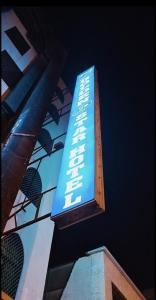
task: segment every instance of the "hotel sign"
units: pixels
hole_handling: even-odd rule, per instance
[[[62,160],[62,164],[54,201],[53,203],[51,219],[55,221],[58,225],[58,227],[63,228],[93,216],[104,211],[104,195],[103,186],[102,163],[101,145],[99,105],[98,101],[96,72],[94,66],[80,74],[77,78],[72,105],[66,140]]]

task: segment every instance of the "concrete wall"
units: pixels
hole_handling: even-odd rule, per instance
[[[11,10],[4,12],[2,12],[1,21],[1,28],[2,26],[1,33],[1,51],[6,50],[22,72],[24,71],[37,55],[37,53],[26,36],[26,30],[17,16],[12,9]],[[12,42],[9,38],[5,32],[7,30],[15,26],[16,26],[26,41],[30,46],[30,49],[23,55],[20,54],[20,53]],[[1,95],[2,95],[7,91],[8,87],[8,85],[3,81],[5,80],[1,80]]]
[[[103,252],[104,254],[105,278],[106,293],[105,295],[107,300],[113,300],[112,295],[112,283],[116,286],[119,291],[123,294],[126,299],[131,300],[131,299],[136,300],[145,300],[144,296],[141,293],[131,280],[117,262],[114,258],[106,248],[105,247]]]
[[[105,284],[104,280],[105,276],[105,270],[103,260],[103,252],[100,252],[80,258],[75,264],[69,279],[62,295],[61,300],[100,300],[105,299],[104,294],[105,296]]]
[[[18,232],[22,241],[24,248],[24,264],[19,283],[18,288],[15,299],[18,300],[26,300],[30,299],[41,300],[42,298],[46,276],[51,245],[54,228],[54,223],[49,220],[50,219],[46,219],[42,221],[27,227],[23,229]]]
[[[87,256],[80,258],[75,264],[63,293],[61,300],[113,300],[112,293],[112,282],[116,287],[123,295],[127,300],[145,300],[144,296],[140,292],[123,270],[116,261],[110,253],[105,247],[101,247],[103,248],[96,249],[87,253]]]
[[[48,218],[17,231],[22,241],[24,249],[24,263],[15,300],[42,300],[49,258],[54,228],[54,223]],[[38,170],[42,183],[42,193],[58,184],[57,183],[63,150],[62,148],[53,154],[44,158],[40,164]],[[62,113],[68,112],[67,114],[61,117],[58,125],[54,122],[46,123],[53,120],[48,114],[43,124],[43,128],[47,129],[52,139],[67,131],[68,122],[71,103],[71,95],[68,91],[65,96],[65,101],[63,105],[57,97],[53,98],[55,104],[58,109],[62,109]],[[33,204],[29,204],[25,209],[16,214],[17,226],[21,225],[30,221],[35,217],[36,208]],[[56,191],[54,190],[47,193],[45,193],[42,199],[39,211],[39,217],[51,212],[52,202]],[[42,148],[37,153],[32,155],[30,162],[32,162],[37,159],[46,154],[45,150]],[[15,227],[15,220],[13,216],[7,223],[4,232]],[[14,205],[21,203],[25,197],[21,190],[19,190]],[[60,78],[58,85],[63,91],[66,87],[64,82]],[[20,206],[13,208],[10,215],[11,215],[21,207],[21,204]],[[55,140],[65,142],[65,135]],[[39,162],[38,162],[31,165],[31,167],[37,168]],[[37,142],[35,148],[41,145]]]

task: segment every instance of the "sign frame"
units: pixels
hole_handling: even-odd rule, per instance
[[[94,134],[95,138],[94,143],[94,151],[95,155],[94,160],[95,165],[94,168],[94,198],[76,207],[72,207],[68,210],[55,215],[54,216],[52,212],[51,218],[57,225],[59,229],[63,229],[70,226],[90,218],[102,213],[104,213],[105,209],[105,205],[104,184],[103,170],[102,151],[101,135],[100,116],[99,91],[98,88],[98,75],[97,71],[93,65],[94,71]],[[79,75],[84,74],[87,70]]]

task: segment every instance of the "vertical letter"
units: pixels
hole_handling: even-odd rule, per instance
[[[77,196],[73,202],[71,202],[71,200],[73,193],[66,195],[65,198],[65,206],[64,204],[63,209],[70,207],[80,202],[81,202],[81,196]]]

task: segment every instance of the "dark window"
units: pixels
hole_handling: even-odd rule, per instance
[[[127,300],[127,298],[118,290],[116,286],[112,283],[112,299],[115,300]]]
[[[57,125],[58,125],[60,117],[59,113],[58,112],[57,108],[54,104],[50,103],[48,110],[48,111],[53,119]]]
[[[40,133],[38,137],[38,141],[41,145],[43,148],[47,153],[48,155],[52,150],[53,144],[53,140],[51,138],[50,134],[46,129],[42,128]]]
[[[19,282],[23,266],[24,258],[24,253],[22,241],[17,233],[12,233],[7,236],[3,237],[1,241],[1,269],[2,273],[1,284],[1,289],[7,294],[14,299],[15,299],[15,297]]]
[[[1,60],[2,66],[1,64],[2,75],[1,73],[2,78],[10,88],[14,87],[15,84],[19,81],[23,74],[14,61],[10,56],[6,50],[5,50],[1,52]]]
[[[23,180],[22,184],[20,189],[31,202],[37,207],[39,202],[39,195],[41,194],[42,190],[42,183],[40,175],[36,168],[28,168],[24,177]]]
[[[13,43],[17,49],[20,53],[22,55],[24,55],[30,48],[29,44],[26,41],[18,30],[17,27],[12,27],[12,28],[6,31],[5,32]]]

